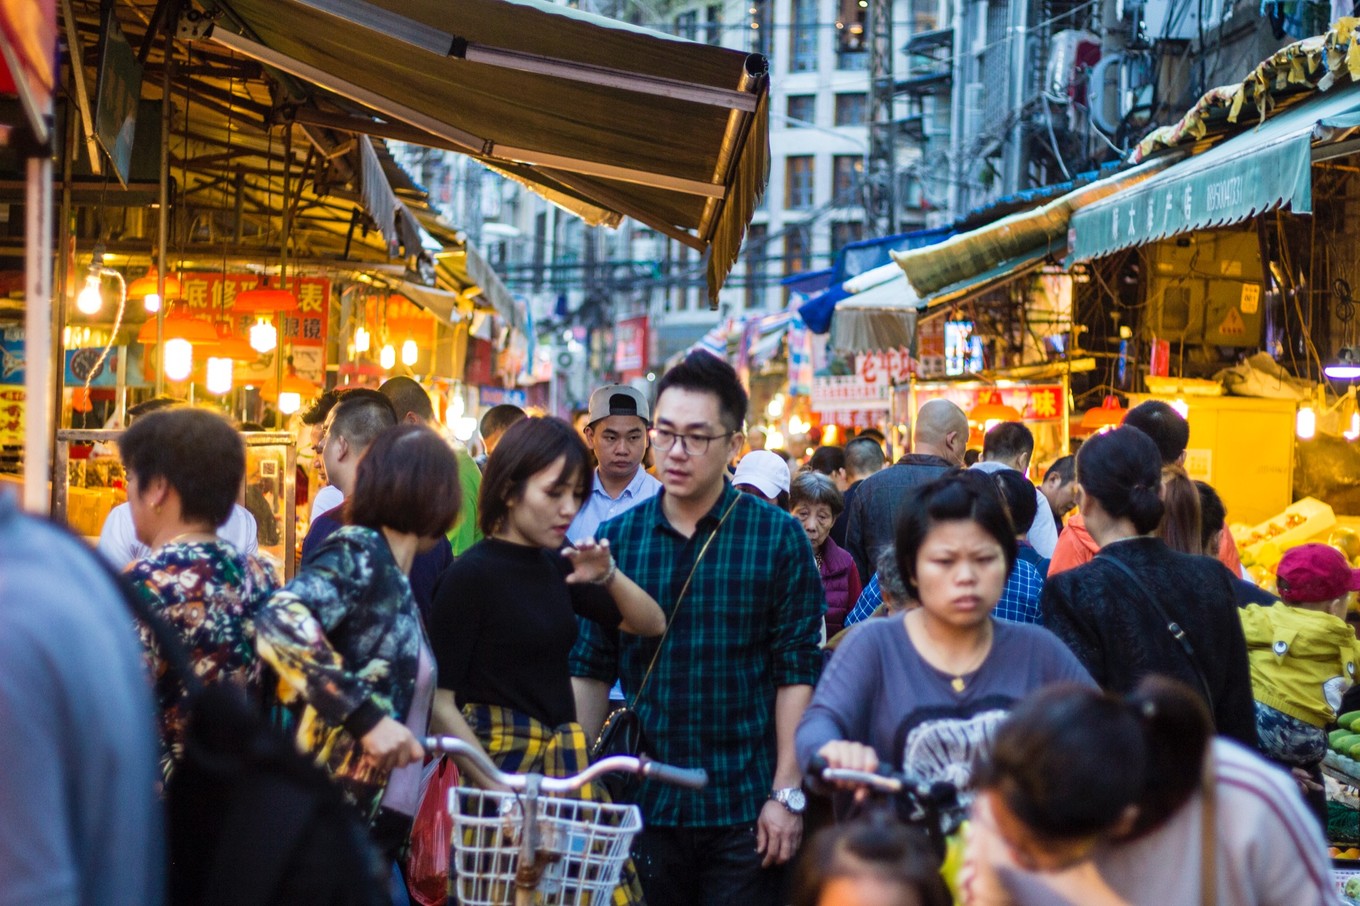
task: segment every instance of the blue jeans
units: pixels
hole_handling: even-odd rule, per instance
[[[785,867],[761,868],[763,857],[757,852],[755,822],[740,825],[716,827],[676,827],[644,828],[635,841],[632,853],[648,906],[779,906]]]

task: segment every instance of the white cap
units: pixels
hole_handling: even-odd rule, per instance
[[[748,453],[739,461],[732,480],[734,485],[746,484],[756,488],[766,497],[775,498],[781,492],[788,492],[790,488],[790,474],[785,460],[771,451],[757,450]]]

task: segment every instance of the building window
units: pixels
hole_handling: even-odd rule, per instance
[[[698,10],[692,10],[683,13],[677,14],[675,18],[675,35],[690,40],[698,40]]]
[[[711,45],[720,45],[722,40],[722,30],[723,8],[722,3],[713,3],[706,6],[705,15],[704,42]]]
[[[867,0],[839,0],[837,18],[835,24],[837,39],[837,69],[860,69],[867,68]]]
[[[861,221],[832,221],[831,226],[831,253],[833,257],[848,244],[859,241],[863,238],[864,226]]]
[[[744,307],[749,310],[761,309],[764,297],[768,233],[766,224],[751,224],[748,228],[743,250],[746,274],[744,298]]]
[[[790,72],[806,72],[815,71],[817,67],[817,0],[792,0],[792,19],[790,31]]]
[[[810,250],[806,231],[803,226],[792,226],[786,229],[785,238],[785,271],[786,275],[798,273],[811,269]]]
[[[790,95],[787,99],[787,124],[789,128],[800,128],[815,125],[815,95]]]
[[[785,209],[802,210],[811,208],[813,204],[814,157],[810,155],[800,155],[786,157],[786,176]]]
[[[771,51],[772,15],[771,8],[773,0],[753,0],[749,9],[749,29],[751,36],[751,52],[769,58]]]
[[[866,95],[862,93],[840,93],[835,95],[835,107],[834,126],[854,126],[863,125],[867,122],[866,113]]]
[[[864,158],[858,155],[834,155],[833,160],[833,204],[837,206],[845,206],[857,203],[860,190],[864,164]]]

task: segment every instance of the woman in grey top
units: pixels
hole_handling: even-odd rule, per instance
[[[946,476],[922,487],[902,508],[895,534],[898,564],[909,591],[921,604],[901,617],[866,622],[845,639],[826,669],[796,733],[797,754],[804,768],[818,754],[832,766],[873,771],[881,762],[906,771],[929,783],[948,782],[960,791],[960,808],[970,802],[972,764],[986,751],[997,726],[1014,703],[1036,688],[1058,681],[1092,682],[1086,671],[1054,635],[1039,627],[998,622],[991,616],[1016,557],[1015,531],[993,483],[988,476],[964,472]]]

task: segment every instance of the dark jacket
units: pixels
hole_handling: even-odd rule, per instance
[[[859,488],[863,483],[864,479],[860,479],[849,485],[843,495],[843,510],[835,519],[829,533],[830,538],[840,547],[844,550],[846,543],[846,532],[849,509]]]
[[[1171,619],[1185,631],[1213,696],[1210,705],[1218,732],[1254,748],[1257,744],[1253,697],[1245,643],[1230,572],[1215,559],[1173,552],[1161,539],[1146,536],[1119,541],[1102,548],[1089,563],[1048,577],[1040,600],[1045,625],[1063,640],[1102,687],[1116,693],[1128,693],[1146,674],[1163,674],[1183,682],[1203,696],[1203,687],[1186,654],[1148,600],[1148,595],[1130,581],[1124,572],[1104,561],[1116,558],[1135,573]]]
[[[930,482],[958,467],[941,457],[927,454],[907,454],[892,466],[885,468],[863,480],[847,508],[846,542],[844,546],[854,559],[861,578],[867,583],[876,570],[876,561],[881,549],[893,543],[895,522],[899,506],[913,488]]]

